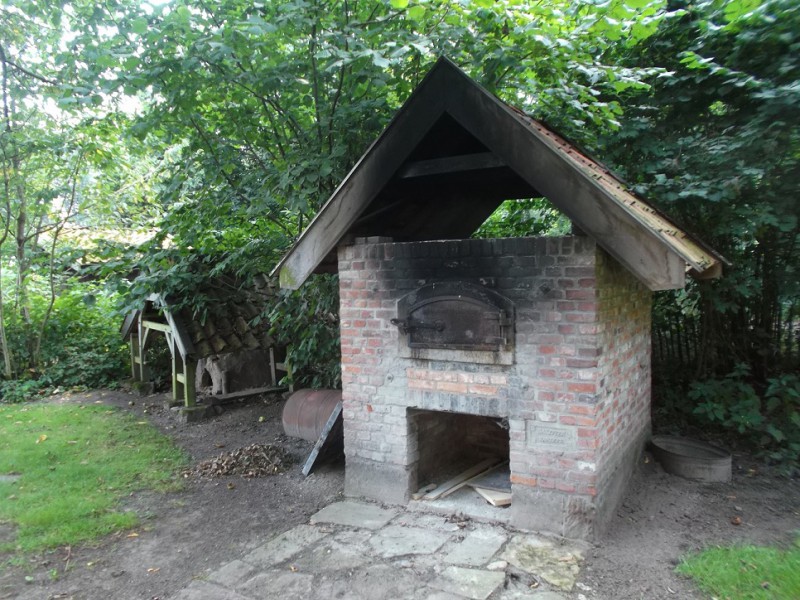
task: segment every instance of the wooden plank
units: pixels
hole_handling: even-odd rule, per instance
[[[136,325],[139,314],[139,310],[133,310],[126,315],[120,330],[120,333],[123,340],[128,338],[131,334],[135,325]]]
[[[274,349],[272,346],[269,348],[269,352],[270,374],[271,378],[270,380],[273,386],[277,385],[277,378],[276,365]]]
[[[131,363],[132,379],[135,381],[140,381],[138,374],[139,357],[138,356],[138,332],[136,333],[132,333],[129,338],[129,346]]]
[[[281,288],[298,289],[317,266],[336,246],[363,211],[397,171],[443,113],[443,108],[446,91],[441,85],[442,81],[436,74],[444,63],[440,61],[406,102],[387,127],[356,164],[315,217],[293,247],[281,260],[272,272],[280,274],[279,279]]]
[[[436,488],[436,484],[429,484],[422,487],[416,492],[411,494],[411,500],[418,500],[423,499],[424,495]]]
[[[175,344],[183,358],[188,358],[194,355],[195,349],[187,330],[182,321],[170,312],[166,300],[159,294],[152,294],[148,297],[148,301],[152,303],[161,310],[162,315],[170,327],[173,333]]]
[[[312,450],[302,469],[303,476],[307,476],[311,471],[317,462],[343,454],[344,445],[343,440],[342,402],[338,401],[326,422],[315,445]]]
[[[452,488],[443,493],[439,498],[444,498],[450,495],[460,489],[466,486],[474,479],[482,476],[492,470],[495,467],[489,467],[476,475],[463,482],[458,484]]]
[[[512,494],[509,492],[505,492],[477,487],[473,487],[474,490],[488,502],[494,506],[499,507],[509,506],[512,501]]]
[[[483,473],[497,465],[498,459],[497,458],[486,459],[445,482],[423,496],[422,500],[435,500],[459,489],[465,485],[472,478]]]
[[[414,162],[405,164],[398,172],[398,177],[404,179],[479,170],[506,166],[504,161],[491,152],[451,156]]]
[[[212,404],[217,404],[233,400],[261,394],[284,391],[288,389],[287,386],[271,386],[267,387],[253,388],[230,393],[210,396],[209,399]]]
[[[475,477],[468,484],[472,488],[479,487],[500,492],[511,492],[510,471],[508,462],[504,462],[482,475]]]
[[[165,323],[159,323],[154,321],[148,320],[143,320],[142,324],[145,328],[159,331],[164,332],[171,332],[172,330],[171,326]]]
[[[183,374],[180,372],[182,368],[182,360],[174,351],[171,356],[172,394],[172,398],[174,403],[182,402],[183,399],[180,388],[183,378]]]
[[[187,360],[184,356],[183,363],[183,374],[184,380],[183,384],[184,392],[184,401],[186,407],[192,407],[196,406],[196,392],[195,387],[196,361],[191,358]]]

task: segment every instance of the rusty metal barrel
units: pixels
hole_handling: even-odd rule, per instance
[[[301,438],[308,441],[317,441],[326,423],[337,404],[342,398],[342,390],[324,389],[317,390],[307,389],[301,389],[290,395],[285,404],[282,414],[282,423],[286,435]]]

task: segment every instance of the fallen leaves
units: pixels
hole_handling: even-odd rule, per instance
[[[234,475],[238,475],[244,478],[252,478],[273,475],[285,472],[292,463],[291,456],[279,447],[266,444],[254,444],[226,453],[221,454],[211,459],[201,462],[192,468],[183,472],[184,477],[192,476],[213,478]]]
[[[36,441],[36,444],[42,443],[48,439],[48,436],[44,434],[41,434]]]

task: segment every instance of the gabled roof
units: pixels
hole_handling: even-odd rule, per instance
[[[275,344],[269,333],[270,323],[265,319],[257,319],[274,297],[274,290],[266,277],[256,277],[251,286],[243,287],[240,282],[230,277],[221,276],[208,279],[196,293],[204,295],[207,299],[207,309],[203,317],[195,316],[189,308],[174,311],[175,304],[160,294],[150,294],[143,309],[133,311],[127,315],[120,330],[123,340],[128,338],[143,311],[146,319],[162,321],[170,327],[181,355],[204,358],[212,355],[259,348],[267,350]]]
[[[402,241],[468,238],[504,200],[543,196],[652,290],[683,288],[687,271],[702,279],[721,275],[721,258],[628,190],[620,180],[542,123],[499,100],[467,76],[447,58],[439,60],[377,140],[367,150],[273,272],[280,272],[281,287],[296,289],[314,272],[336,271],[335,248],[355,236],[386,236]]]

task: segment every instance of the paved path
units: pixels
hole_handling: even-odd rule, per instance
[[[239,559],[224,565],[201,580],[196,580],[176,595],[173,600],[261,600],[274,599],[421,600],[507,600],[529,598],[536,600],[564,600],[576,581],[585,546],[579,543],[514,532],[498,525],[454,521],[444,516],[385,509],[375,505],[346,501],[330,505],[312,517],[310,523],[293,528]]]

